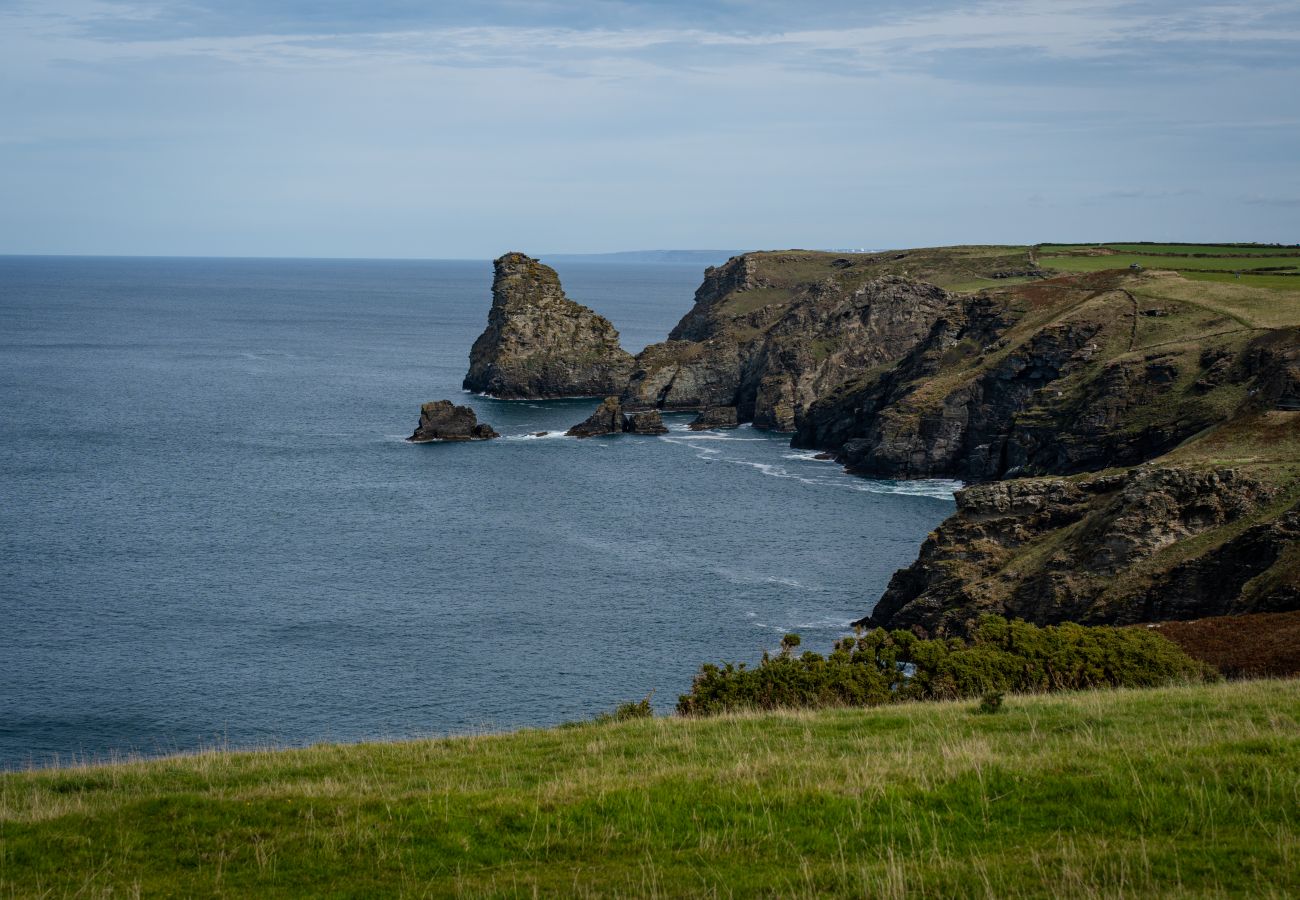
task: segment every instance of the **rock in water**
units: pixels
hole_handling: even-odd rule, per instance
[[[737,408],[733,406],[723,406],[719,407],[709,407],[701,411],[693,421],[689,423],[688,427],[695,431],[729,428],[736,428],[738,424]]]
[[[623,433],[627,428],[628,422],[622,411],[618,397],[612,396],[605,398],[597,409],[585,420],[569,429],[565,434],[575,437],[587,437]]]
[[[632,414],[626,418],[625,431],[635,434],[654,435],[668,433],[668,429],[663,423],[659,411],[648,411]]]
[[[457,406],[447,400],[430,401],[422,405],[419,425],[408,441],[416,443],[442,441],[448,442],[486,440],[500,436],[488,423],[478,423],[475,412],[469,406]]]
[[[507,253],[494,262],[493,302],[486,329],[472,346],[469,369],[462,386],[467,389],[509,399],[524,399],[606,395],[622,391],[633,366],[633,357],[620,347],[618,333],[607,319],[566,297],[555,270],[521,253]]]

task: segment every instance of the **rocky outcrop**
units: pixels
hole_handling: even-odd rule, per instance
[[[618,333],[606,318],[566,297],[555,270],[521,253],[507,253],[494,262],[493,300],[487,327],[471,349],[469,370],[462,384],[466,389],[508,399],[601,396],[622,391],[633,368],[633,357],[620,347]]]
[[[1152,340],[1145,350],[1139,338],[1143,330],[1175,336],[1181,327],[1202,327],[1203,312],[1193,306],[1161,306],[1134,295],[1143,277],[1102,273],[972,296],[951,307],[903,360],[871,377],[844,384],[812,404],[800,420],[793,446],[834,451],[851,471],[879,477],[956,477],[970,482],[1039,474],[1066,474],[1141,463],[1163,453],[1222,419],[1241,393],[1263,397],[1286,393],[1286,365],[1279,355],[1243,345],[1248,329],[1227,330],[1203,341]],[[1037,322],[1030,316],[1044,308],[1063,310],[1061,315]],[[1138,326],[1155,309],[1167,320],[1158,326]],[[1263,389],[1268,377],[1278,384]]]
[[[604,399],[594,412],[585,420],[567,431],[566,435],[580,438],[623,433],[650,435],[667,433],[668,429],[664,425],[658,411],[646,411],[630,415],[625,414],[618,397],[611,396]]]
[[[646,435],[653,435],[666,434],[669,430],[664,424],[660,413],[656,410],[633,413],[627,416],[626,433]]]
[[[694,431],[736,428],[738,424],[737,409],[728,405],[727,407],[709,407],[703,410],[688,424],[688,428]]]
[[[980,614],[993,613],[1041,624],[1071,621],[1093,624],[1118,624],[1300,608],[1300,579],[1290,558],[1300,539],[1300,505],[1286,500],[1278,485],[1236,468],[1203,469],[1156,465],[1083,478],[1024,479],[977,486],[957,492],[958,511],[928,537],[915,564],[896,573],[873,612],[861,625],[913,629],[931,635],[964,634]]]
[[[606,398],[587,419],[569,429],[566,434],[573,437],[588,437],[623,433],[627,424],[618,397],[611,396]]]
[[[952,300],[942,289],[895,275],[880,275],[868,264],[826,254],[747,254],[706,272],[691,311],[674,327],[667,342],[650,346],[640,354],[622,399],[629,408],[696,410],[712,407],[735,407],[739,421],[752,421],[756,426],[781,431],[793,431],[804,409],[842,382],[904,355],[930,332],[933,323]]]
[[[479,423],[475,412],[469,406],[458,406],[447,400],[426,402],[421,407],[420,419],[416,430],[407,440],[414,443],[437,442],[453,442],[487,440],[500,436],[488,423]]]

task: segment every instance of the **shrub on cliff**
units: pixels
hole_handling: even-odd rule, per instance
[[[922,639],[907,631],[878,630],[837,641],[828,657],[809,651],[796,658],[791,652],[798,642],[787,635],[779,656],[766,655],[756,668],[731,663],[702,666],[689,693],[680,697],[677,710],[684,714],[709,714],[728,710],[847,705],[877,705],[897,701],[977,697],[994,692],[1039,692],[1107,687],[1147,687],[1183,680],[1208,680],[1217,676],[1213,669],[1189,657],[1175,644],[1150,631],[1066,624],[1042,627],[987,615],[969,642],[959,639]]]

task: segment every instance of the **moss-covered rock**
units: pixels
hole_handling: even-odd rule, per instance
[[[494,262],[493,300],[486,329],[471,349],[469,370],[462,384],[466,389],[508,399],[602,396],[621,391],[632,369],[632,356],[620,347],[618,333],[607,319],[566,297],[554,269],[520,253],[507,253]]]

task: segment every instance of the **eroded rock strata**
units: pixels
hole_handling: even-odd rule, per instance
[[[688,424],[688,428],[695,431],[719,429],[728,429],[738,427],[738,419],[736,407],[709,407],[703,410]]]
[[[958,511],[926,539],[916,563],[896,573],[871,616],[858,624],[912,629],[932,635],[963,634],[982,613],[994,613],[1042,624],[1072,621],[1090,624],[1125,624],[1300,608],[1300,585],[1295,558],[1300,534],[1300,503],[1295,490],[1247,468],[1217,467],[1206,469],[1147,464],[1119,473],[1074,478],[1025,479],[976,486],[957,493]]]
[[[625,414],[618,397],[611,396],[604,399],[594,412],[585,420],[569,429],[566,435],[580,438],[623,433],[654,435],[667,433],[668,429],[664,425],[660,414],[656,411],[645,411],[629,415]]]
[[[622,398],[627,407],[683,410],[734,407],[739,420],[777,431],[793,431],[804,409],[848,378],[901,357],[930,331],[933,321],[948,304],[948,295],[938,287],[875,271],[871,265],[844,258],[842,266],[829,265],[830,254],[746,254],[707,271],[692,308],[663,342],[642,350]]]
[[[421,407],[420,419],[416,430],[407,440],[414,443],[476,441],[496,438],[500,435],[487,423],[479,423],[475,412],[469,406],[458,406],[447,400],[426,402]]]
[[[658,430],[658,410],[696,410],[695,428],[728,427],[740,422],[793,434],[793,446],[818,450],[863,475],[893,478],[948,477],[974,484],[958,497],[958,512],[932,533],[915,564],[897,573],[867,623],[957,635],[984,611],[1046,623],[1069,621],[1125,623],[1300,607],[1300,315],[1285,314],[1295,295],[1184,279],[1172,273],[1114,270],[1064,276],[1038,268],[1033,248],[957,247],[842,256],[805,251],[744,254],[706,272],[692,307],[665,341],[611,367],[609,396],[591,418],[568,432],[579,436]],[[511,305],[512,277],[529,283],[517,295],[553,297],[559,286],[534,273],[527,258],[498,260],[503,309]],[[531,397],[580,392],[571,386],[546,394],[534,382]],[[507,359],[533,358],[523,339]]]
[[[494,262],[493,300],[487,327],[471,348],[469,370],[462,384],[466,389],[508,399],[548,398],[613,395],[622,390],[633,367],[633,357],[620,347],[618,333],[607,319],[566,297],[555,270],[521,253],[507,253]]]

